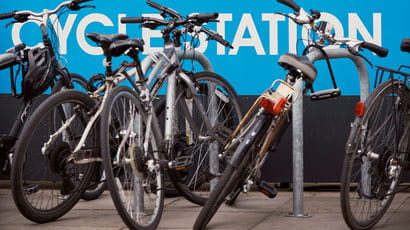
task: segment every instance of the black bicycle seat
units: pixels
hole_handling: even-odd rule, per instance
[[[406,52],[410,52],[410,39],[403,39],[401,43],[401,46],[400,47],[402,51]]]
[[[107,51],[110,56],[116,57],[121,55],[127,50],[130,48],[134,48],[138,50],[139,51],[143,51],[143,49],[144,41],[141,39],[127,39],[123,40],[118,40],[112,43],[111,44],[108,49]]]
[[[299,56],[295,54],[289,53],[280,56],[278,63],[280,65],[286,69],[288,69],[292,67],[298,69],[303,72],[310,82],[311,82],[315,81],[317,73],[317,71],[314,65],[313,64],[307,57],[303,56]]]
[[[124,34],[103,34],[90,32],[85,35],[93,41],[97,43],[101,46],[108,46],[113,42],[117,40],[123,40],[128,38],[128,35]]]
[[[17,55],[12,53],[8,53],[6,54],[1,54],[0,57],[0,70],[7,68],[16,64],[17,56]]]

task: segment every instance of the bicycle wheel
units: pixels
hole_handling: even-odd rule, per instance
[[[204,107],[205,115],[211,123],[212,128],[208,129],[205,122],[201,117],[201,114],[187,89],[181,83],[176,100],[176,105],[175,132],[176,142],[169,156],[171,162],[176,163],[176,166],[169,170],[170,177],[178,191],[187,199],[192,202],[198,204],[203,205],[209,196],[212,180],[218,176],[224,166],[224,162],[218,162],[218,155],[228,140],[231,132],[235,129],[242,117],[237,94],[229,83],[220,76],[211,72],[201,72],[193,74],[192,78],[195,82],[195,86],[197,91],[195,96],[199,103]],[[189,158],[188,163],[179,163],[184,161]],[[192,122],[196,128],[191,127]],[[219,136],[217,140],[214,135]],[[191,120],[191,124],[189,121],[189,116]]]
[[[93,175],[89,185],[82,195],[81,198],[87,201],[95,200],[95,199],[99,198],[106,188],[105,179],[105,174],[103,168],[102,162],[96,162],[96,166],[95,175]],[[86,93],[88,92],[88,87],[87,80],[79,74],[70,73],[71,82],[72,84],[72,88],[80,91]],[[64,86],[64,81],[61,79],[57,81],[57,82],[53,89],[54,93],[60,91],[64,88],[68,88]]]
[[[101,162],[97,162],[96,165],[96,169],[90,181],[90,183],[86,188],[81,197],[83,199],[87,201],[95,200],[96,199],[100,197],[107,187],[106,184],[106,178],[103,164]]]
[[[409,152],[408,139],[408,117],[410,109],[409,91],[407,87],[403,82],[396,80],[393,80],[383,83],[374,90],[365,103],[366,110],[362,118],[356,118],[355,123],[359,125],[357,129],[353,128],[350,135],[352,141],[347,142],[348,150],[345,157],[341,181],[341,204],[343,216],[347,225],[353,229],[366,229],[370,228],[376,224],[387,210],[393,199],[400,181],[402,167],[397,163]]]
[[[70,73],[70,76],[72,85],[72,89],[75,89],[85,93],[89,90],[88,89],[87,81],[85,78],[78,74],[72,73]],[[53,93],[59,92],[63,87],[68,88],[64,85],[66,84],[63,79],[59,79],[56,83],[53,88]]]
[[[95,151],[99,145],[96,134],[97,130],[93,129],[87,137],[81,149],[74,154],[73,151],[79,140],[89,119],[87,114],[94,105],[94,101],[84,94],[75,90],[64,90],[49,97],[35,110],[27,121],[15,146],[11,176],[11,187],[14,200],[19,211],[27,218],[35,222],[41,223],[53,221],[65,214],[76,204],[89,181],[93,173],[94,163],[78,162]]]
[[[258,161],[256,156],[258,144],[263,140],[266,134],[267,125],[270,120],[271,115],[265,113],[258,116],[254,116],[243,129],[243,130],[228,147],[227,150],[233,153],[230,161],[227,165],[220,180],[210,194],[209,198],[206,202],[195,222],[194,227],[195,230],[205,229],[206,226],[219,208],[225,200],[226,197],[236,190],[238,186],[242,188],[252,169]]]
[[[141,106],[137,94],[128,87],[118,86],[113,89],[110,93],[101,116],[101,132],[102,152],[104,167],[106,174],[106,181],[114,203],[119,214],[126,225],[131,229],[155,229],[159,223],[162,213],[164,198],[162,169],[158,163],[159,155],[158,151],[151,151],[147,153],[143,152],[144,127],[145,129],[144,119],[141,115]]]

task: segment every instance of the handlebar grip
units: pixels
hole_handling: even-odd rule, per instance
[[[196,14],[189,17],[189,18],[196,19],[200,21],[207,21],[217,19],[219,17],[219,13],[198,13],[200,14]]]
[[[15,46],[7,50],[6,53],[15,53],[20,51],[21,50],[25,49],[26,47],[25,43],[20,43]]]
[[[144,23],[142,22],[146,21],[146,17],[124,17],[120,19],[121,23]]]
[[[85,2],[92,1],[94,0],[72,0],[72,4],[79,4]]]
[[[388,49],[381,47],[373,43],[367,42],[363,42],[361,45],[362,48],[365,48],[375,53],[380,57],[386,57],[388,53]]]
[[[15,14],[16,11],[11,12],[2,14],[0,14],[0,20],[5,19],[11,18],[15,16],[16,12]]]
[[[300,6],[299,6],[292,0],[277,0],[278,2],[283,4],[291,8],[296,12],[299,12],[300,8]]]

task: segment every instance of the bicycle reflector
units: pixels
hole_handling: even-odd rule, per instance
[[[287,101],[287,99],[283,97],[281,98],[275,103],[268,99],[264,97],[263,97],[260,102],[260,106],[272,113],[272,114],[277,115],[280,113],[285,106]]]
[[[356,116],[359,116],[360,117],[364,115],[365,109],[365,104],[363,102],[359,102],[356,104],[355,111]]]

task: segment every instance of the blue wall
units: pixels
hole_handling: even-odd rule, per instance
[[[228,19],[225,23],[225,38],[234,43],[236,50],[220,49],[218,54],[217,46],[215,41],[210,41],[207,45],[205,52],[212,62],[216,71],[227,78],[241,95],[255,95],[260,93],[268,87],[273,80],[282,76],[284,72],[276,63],[280,54],[304,50],[301,41],[296,49],[291,35],[289,37],[289,23],[287,19],[279,20],[277,24],[270,21],[274,12],[291,13],[290,9],[273,0],[249,1],[223,1],[209,0],[202,3],[198,1],[184,0],[172,1],[158,0],[156,1],[176,10],[185,15],[195,12],[218,12]],[[408,16],[410,5],[407,1],[397,1],[389,2],[382,0],[347,0],[339,1],[317,0],[295,0],[305,9],[315,9],[326,13],[327,17],[340,24],[338,31],[339,35],[354,37],[360,39],[373,40],[390,50],[389,57],[381,59],[368,52],[363,53],[375,64],[396,68],[401,64],[410,65],[410,54],[400,52],[399,46],[402,38],[410,38],[410,28]],[[132,37],[142,37],[141,28],[135,25],[120,26],[119,22],[119,14],[124,14],[128,16],[140,16],[144,14],[154,14],[159,12],[146,5],[144,0],[118,0],[114,1],[106,0],[97,0],[92,2],[97,8],[69,12],[60,17],[59,22],[65,31],[66,42],[60,45],[60,51],[65,59],[71,72],[80,73],[87,77],[98,72],[103,72],[101,55],[89,54],[99,52],[91,47],[84,48],[84,44],[94,46],[90,40],[82,41],[86,32],[116,33],[121,32],[126,32]],[[38,27],[33,23],[28,23],[22,26],[19,33],[16,25],[5,28],[6,23],[11,20],[2,20],[0,24],[0,29],[2,33],[0,45],[0,53],[13,46],[12,34],[13,28],[24,43],[32,46],[42,41]],[[332,61],[338,84],[342,91],[343,95],[358,95],[357,77],[353,64],[346,60]],[[53,9],[62,1],[58,0],[39,1],[19,0],[19,1],[2,1],[1,13],[17,10],[26,10],[39,11],[45,8]],[[323,64],[318,63],[319,73],[318,80],[315,84],[315,90],[331,88],[327,70]],[[0,72],[0,93],[9,93],[9,78],[7,69]],[[161,47],[161,40],[157,38],[147,39],[151,47]],[[217,30],[216,23],[209,23],[208,28]],[[302,28],[298,26],[297,33],[300,38]],[[376,70],[369,67],[372,78]],[[273,25],[277,25],[277,29],[272,29]]]

